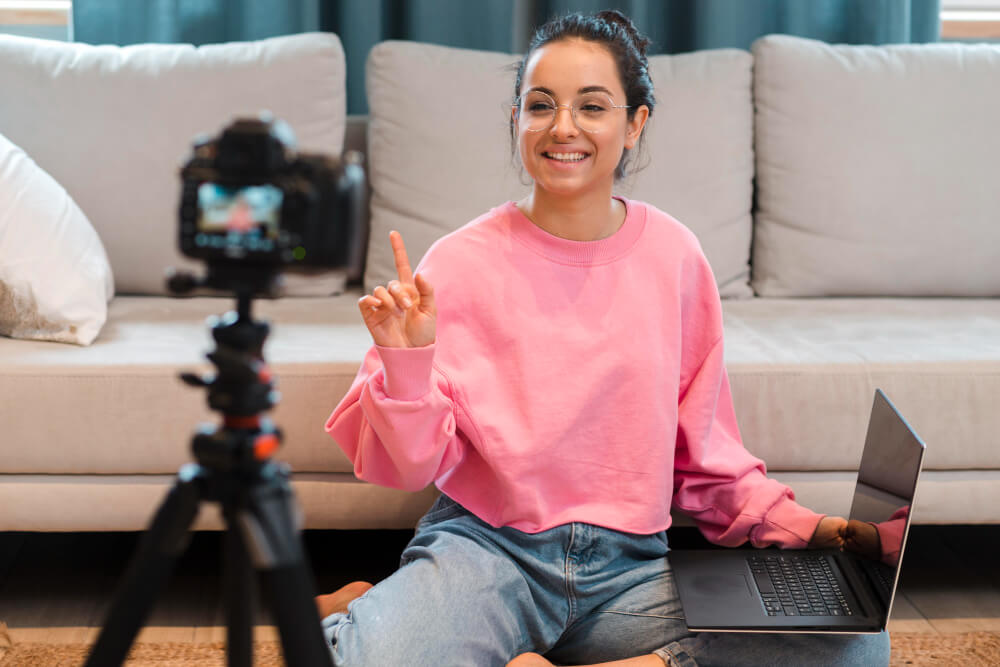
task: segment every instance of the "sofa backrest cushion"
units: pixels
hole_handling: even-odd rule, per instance
[[[762,296],[997,296],[1000,292],[1000,50],[998,46],[955,44],[872,46],[832,45],[790,36],[767,36],[753,44],[757,197],[753,252],[753,288]]]
[[[397,276],[388,235],[394,228],[402,233],[412,265],[416,265],[434,241],[509,199],[519,199],[530,191],[530,180],[511,153],[509,122],[516,66],[521,56],[391,40],[374,46],[367,63],[370,171],[372,191],[370,237],[364,282],[367,292]],[[623,182],[617,191],[626,197],[644,200],[666,211],[691,228],[700,239],[724,296],[749,296],[749,265],[753,174],[751,73],[752,59],[748,51],[720,50],[650,58],[650,73],[656,88],[657,106],[645,130],[645,148],[632,161],[643,169]]]
[[[117,47],[0,36],[0,128],[68,191],[94,225],[107,250],[119,293],[164,294],[164,271],[171,267],[201,270],[199,264],[183,259],[177,248],[178,209],[180,189],[179,166],[190,157],[193,140],[200,134],[216,135],[237,116],[255,116],[264,109],[288,123],[297,137],[299,149],[339,155],[343,144],[346,105],[344,56],[340,40],[333,34],[310,33],[256,41],[202,46],[150,44]],[[289,291],[299,294],[336,292],[343,287],[344,276],[333,273],[320,278],[289,283]]]

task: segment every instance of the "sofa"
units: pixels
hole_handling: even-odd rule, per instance
[[[495,205],[523,196],[529,184],[511,149],[508,122],[516,55],[389,40],[374,47],[367,62],[368,115],[346,115],[344,54],[336,34],[309,33],[257,41],[196,47],[188,45],[96,46],[0,36],[0,133],[75,206],[99,238],[113,276],[114,298],[97,298],[98,333],[91,342],[56,342],[23,334],[0,338],[0,531],[130,531],[144,529],[182,465],[192,459],[190,443],[199,422],[218,422],[203,392],[180,382],[180,371],[209,372],[207,318],[234,309],[234,298],[216,292],[175,299],[165,291],[164,272],[171,267],[201,269],[177,251],[178,170],[199,134],[214,135],[233,118],[268,111],[290,125],[303,152],[363,152],[369,187],[358,247],[350,266],[308,275],[288,274],[284,296],[254,301],[254,314],[273,326],[264,350],[282,398],[271,413],[285,440],[275,457],[288,463],[306,529],[410,529],[438,495],[433,486],[414,494],[357,481],[350,463],[324,430],[324,422],[350,386],[371,341],[358,312],[357,299],[394,276],[388,231],[400,230],[414,266],[432,243]],[[1000,523],[1000,86],[1000,46],[960,44],[846,46],[770,34],[747,51],[726,49],[649,58],[658,103],[620,195],[653,203],[694,230],[712,266],[723,301],[726,361],[744,443],[804,504],[819,512],[847,514],[875,387],[882,388],[928,444],[913,519],[915,523]],[[194,527],[213,531],[223,526],[216,507],[204,505]],[[19,267],[42,281],[53,267]],[[0,225],[0,265],[17,261],[4,248]]]

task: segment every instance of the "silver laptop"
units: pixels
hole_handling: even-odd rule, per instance
[[[688,626],[692,631],[880,633],[886,627],[893,602],[913,511],[913,500],[926,446],[881,390],[877,388],[849,518],[855,537],[844,550],[725,549],[672,550],[669,555]]]

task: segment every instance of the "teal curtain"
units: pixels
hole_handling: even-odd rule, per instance
[[[748,48],[755,38],[770,33],[790,34],[836,43],[869,44],[932,42],[939,38],[939,0],[73,0],[73,39],[85,43],[122,45],[145,42],[201,44],[253,39],[309,31],[329,31],[339,34],[347,57],[348,112],[358,114],[368,111],[364,91],[364,64],[369,50],[375,43],[388,39],[403,39],[466,48],[512,52],[523,52],[535,27],[554,15],[575,11],[591,12],[607,8],[621,8],[652,41],[649,54],[674,53],[713,48]]]
[[[651,49],[657,53],[677,53],[701,49],[722,48],[748,48],[755,39],[766,34],[777,33],[790,34],[834,43],[871,44],[932,42],[940,38],[940,0],[625,0],[613,1],[591,0],[550,0],[536,3],[533,20],[540,21],[551,15],[571,11],[596,11],[610,7],[622,9],[652,41]]]

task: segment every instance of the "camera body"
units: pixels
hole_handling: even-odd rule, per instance
[[[217,138],[196,139],[193,154],[181,170],[182,188],[179,216],[179,246],[185,256],[207,262],[210,273],[263,271],[273,273],[287,269],[349,268],[358,242],[364,179],[360,153],[348,153],[342,161],[328,156],[296,153],[294,136],[287,125],[265,113],[256,118],[235,119]]]

